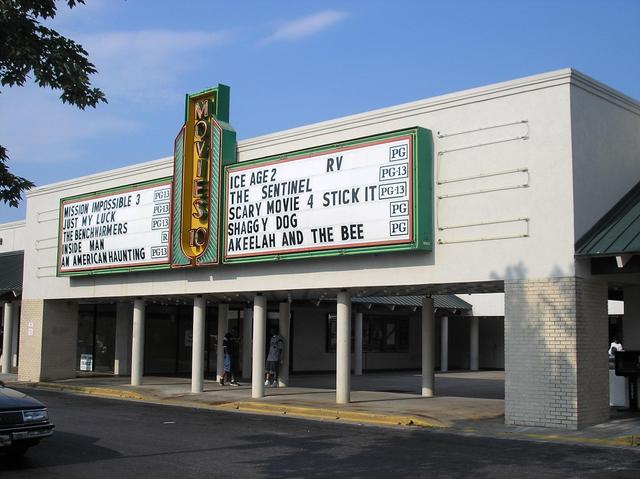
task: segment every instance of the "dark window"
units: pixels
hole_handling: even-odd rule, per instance
[[[623,315],[609,315],[609,337],[608,346],[615,338],[619,339],[623,346],[625,345],[623,335]]]
[[[405,317],[377,316],[372,316],[363,318],[363,351],[368,352],[408,352],[409,348],[409,319]]]
[[[113,365],[115,354],[115,326],[116,320],[115,305],[103,304],[81,305],[79,309],[78,323],[77,354],[76,366],[78,370],[108,372],[113,371]]]
[[[408,352],[409,348],[409,318],[379,315],[363,316],[363,352]],[[326,352],[336,352],[336,315],[331,313],[327,317],[326,342]],[[351,351],[354,351],[354,323],[352,318],[351,343]]]
[[[336,352],[336,345],[337,335],[336,331],[337,323],[337,318],[335,314],[327,314],[327,321],[326,344],[326,352]]]

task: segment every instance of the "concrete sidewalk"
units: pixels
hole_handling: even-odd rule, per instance
[[[504,426],[504,371],[468,372],[437,373],[436,384],[437,397],[423,398],[419,396],[421,379],[419,373],[375,373],[352,377],[351,404],[335,405],[335,377],[331,374],[292,375],[289,388],[265,388],[265,397],[257,400],[251,398],[250,382],[241,382],[241,386],[220,386],[216,381],[205,381],[204,392],[195,394],[190,393],[190,379],[184,378],[146,376],[141,386],[130,386],[129,378],[95,376],[35,384],[18,383],[14,375],[0,375],[0,379],[13,386],[31,386],[99,396],[182,406],[254,413],[283,415],[323,420],[340,421],[377,425],[427,427],[454,433],[507,438],[624,447],[640,447],[640,415],[612,411],[612,421],[577,431],[528,427]]]

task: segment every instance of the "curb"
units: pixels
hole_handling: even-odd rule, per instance
[[[110,388],[82,386],[44,382],[30,384],[36,388],[71,392],[120,399],[130,399],[158,404],[226,411],[232,411],[276,415],[286,415],[295,417],[324,420],[341,421],[387,426],[408,426],[445,429],[450,426],[441,420],[410,415],[390,415],[326,408],[296,406],[274,403],[265,403],[250,401],[239,401],[213,404],[205,402],[182,400],[177,400],[170,398],[147,397],[135,392]]]
[[[580,446],[611,447],[617,448],[636,449],[640,448],[640,435],[627,435],[604,437],[589,437],[577,435],[565,435],[554,433],[545,434],[541,433],[518,431],[485,431],[471,427],[452,430],[452,432],[479,437],[489,437],[510,440],[521,440],[557,444]]]
[[[343,409],[321,408],[301,406],[291,406],[283,404],[239,401],[217,405],[217,409],[231,410],[276,415],[286,415],[294,417],[300,417],[325,420],[345,421],[349,422],[391,426],[412,426],[428,428],[448,428],[449,425],[434,418],[429,418],[410,415],[390,415],[347,410]]]
[[[573,436],[561,436],[556,434],[552,434],[516,433],[500,433],[501,436],[508,436],[511,434],[517,434],[518,437],[535,440],[569,444],[577,444],[599,446],[607,446],[631,448],[636,448],[640,446],[640,436],[634,435],[629,435],[607,438],[600,438]]]
[[[115,398],[146,400],[146,397],[136,392],[110,388],[95,387],[59,384],[58,383],[38,382],[31,385],[36,388],[52,390],[73,392],[106,397]]]

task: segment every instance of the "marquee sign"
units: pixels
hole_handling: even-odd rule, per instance
[[[66,276],[153,269],[173,268],[337,255],[432,249],[432,164],[430,131],[417,127],[241,163],[236,162],[236,134],[229,124],[229,86],[219,85],[214,88],[186,96],[185,121],[174,142],[174,173],[172,177],[62,199],[60,205],[57,272],[59,276]]]
[[[427,129],[416,128],[261,160],[231,165],[225,170],[225,205],[224,262],[267,260],[323,255],[347,254],[412,249],[430,250],[432,245],[431,216],[431,173],[430,150]]]
[[[168,267],[169,257],[169,229],[171,190],[170,178],[169,178],[63,199],[60,206],[58,254],[57,271],[59,275],[87,274],[97,272],[129,271],[133,269],[152,269]]]
[[[186,105],[185,124],[176,138],[174,152],[173,225],[171,247],[171,267],[184,267],[219,263],[218,242],[219,179],[222,166],[235,161],[235,133],[227,123],[229,108],[229,87],[219,84],[218,87],[195,94],[186,96]]]

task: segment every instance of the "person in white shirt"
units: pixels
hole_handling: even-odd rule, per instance
[[[609,358],[613,358],[615,357],[615,353],[618,352],[624,351],[623,347],[618,338],[615,338],[611,344],[608,352],[609,354]]]

